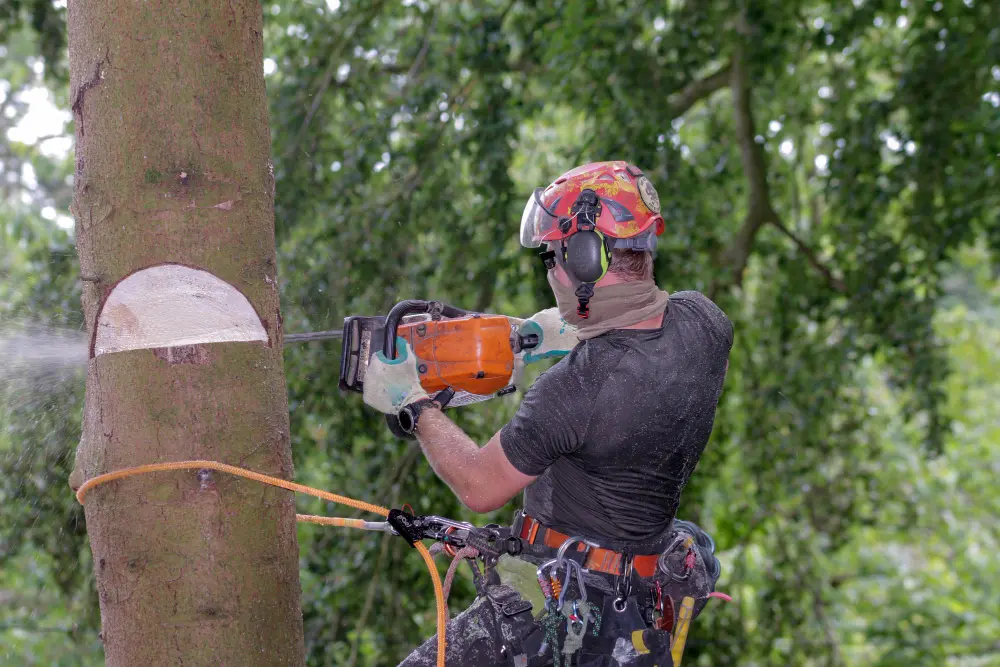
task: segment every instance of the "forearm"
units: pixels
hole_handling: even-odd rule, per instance
[[[422,411],[415,433],[425,455],[433,470],[451,489],[466,506],[475,509],[478,504],[477,489],[481,488],[480,480],[476,478],[479,468],[479,446],[439,409],[429,408]]]

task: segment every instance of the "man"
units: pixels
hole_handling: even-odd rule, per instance
[[[473,605],[448,624],[448,665],[559,665],[572,658],[582,665],[670,665],[669,648],[647,646],[634,632],[671,626],[680,599],[694,589],[700,611],[719,574],[710,539],[693,525],[674,521],[680,495],[709,437],[728,362],[734,330],[720,308],[698,292],[665,293],[657,288],[652,277],[653,252],[664,225],[655,188],[637,167],[618,161],[587,164],[534,191],[521,218],[521,243],[528,247],[546,246],[541,254],[558,307],[517,322],[522,333],[538,333],[540,345],[519,355],[519,364],[557,355],[567,355],[539,377],[526,394],[514,417],[482,449],[446,416],[420,386],[414,357],[403,341],[397,360],[373,359],[366,375],[364,401],[386,413],[396,413],[404,407],[416,415],[415,433],[431,466],[468,508],[478,512],[495,511],[525,489],[525,511],[512,528],[525,544],[524,556],[500,562],[509,572],[480,593]],[[586,569],[586,597],[594,613],[587,620],[578,620],[590,607],[559,608],[524,582],[539,564],[555,556],[559,545]],[[401,664],[408,667],[433,664],[435,653],[432,639]],[[571,639],[567,634],[601,615],[600,631]],[[557,571],[558,581],[577,581],[565,563],[566,576]],[[571,599],[584,603],[579,586],[573,585]],[[689,588],[677,594],[679,580]]]

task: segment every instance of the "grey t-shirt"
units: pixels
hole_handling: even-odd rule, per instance
[[[539,477],[525,489],[525,511],[545,525],[570,535],[578,535],[620,546],[649,544],[668,528],[675,515],[682,492],[710,436],[733,337],[733,326],[721,309],[698,291],[672,293],[661,328],[644,330],[616,329],[578,344],[566,357],[542,374],[526,394],[513,419],[500,431],[501,445],[512,465],[525,474]]]

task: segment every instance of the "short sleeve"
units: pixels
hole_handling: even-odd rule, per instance
[[[581,382],[568,362],[570,358],[565,358],[541,375],[528,390],[515,415],[500,431],[500,443],[505,454],[513,466],[525,475],[539,476],[558,458],[577,451],[581,446],[589,421],[590,396],[582,391]]]
[[[691,291],[676,292],[672,297],[685,300],[698,314],[699,318],[707,322],[711,327],[724,342],[727,350],[731,349],[734,339],[734,328],[732,323],[721,308],[705,295],[697,291]]]

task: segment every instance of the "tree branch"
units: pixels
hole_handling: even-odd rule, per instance
[[[698,102],[710,96],[714,93],[726,87],[730,79],[731,64],[727,63],[708,76],[691,82],[682,89],[668,96],[665,123],[669,122],[685,113]],[[570,160],[570,164],[579,164],[585,154],[601,132],[601,127],[596,132],[592,133],[587,140],[582,143],[574,158]],[[529,63],[525,70],[525,63],[519,61],[508,65],[510,70],[530,72],[534,65]]]
[[[822,274],[833,289],[843,292],[847,288],[820,260],[814,251],[784,224],[773,208],[767,176],[767,165],[763,145],[757,142],[752,110],[752,93],[747,70],[743,44],[738,43],[734,48],[734,54],[729,73],[734,109],[734,120],[743,169],[747,182],[747,210],[743,223],[729,247],[721,254],[723,277],[712,282],[708,295],[713,301],[719,290],[728,285],[741,286],[746,266],[753,248],[754,239],[761,227],[768,223],[772,224],[790,239],[807,258],[811,265]]]
[[[681,90],[668,97],[669,117],[672,119],[680,116],[687,112],[691,107],[699,101],[726,87],[731,82],[731,63],[727,63],[708,76],[691,82]]]
[[[779,218],[775,217],[771,222],[776,227],[792,241],[807,258],[810,264],[825,277],[829,285],[834,289],[841,292],[846,292],[846,285],[833,275],[832,271],[826,266],[822,262],[808,245],[785,226]]]
[[[770,200],[766,161],[762,146],[757,143],[752,114],[751,93],[743,46],[738,40],[735,47],[730,72],[730,83],[733,99],[735,127],[744,173],[747,179],[748,193],[747,212],[741,227],[730,245],[722,254],[723,269],[726,274],[719,280],[713,281],[708,296],[713,299],[724,285],[741,285],[744,273],[756,234],[765,223],[777,219]]]

